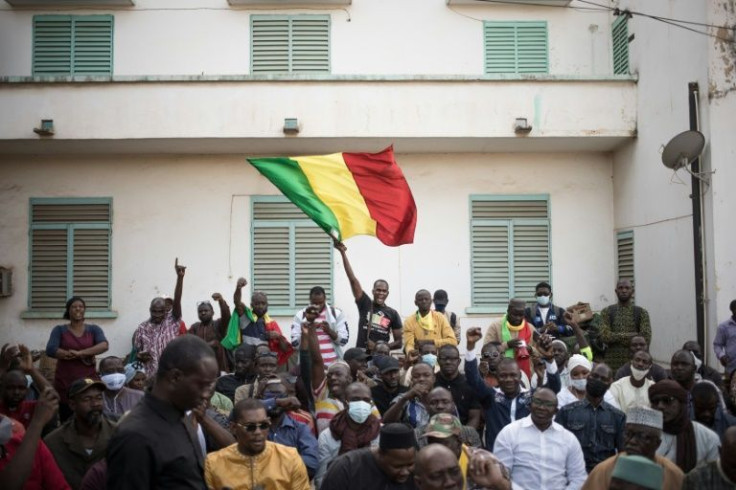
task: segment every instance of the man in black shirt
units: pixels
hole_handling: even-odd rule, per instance
[[[459,372],[460,356],[459,351],[456,346],[450,345],[444,345],[439,348],[438,354],[438,360],[440,372],[436,374],[435,387],[443,387],[450,391],[458,412],[458,417],[464,425],[470,426],[477,430],[480,426],[481,412],[481,406],[475,393],[468,383],[464,375]]]
[[[371,390],[373,400],[382,417],[385,412],[390,406],[391,401],[397,396],[408,391],[408,387],[404,386],[400,384],[400,365],[398,360],[391,356],[382,356],[373,357],[374,364],[378,369],[381,382],[374,386]]]
[[[386,280],[379,279],[374,282],[372,293],[373,300],[365,293],[353,271],[346,254],[347,248],[342,242],[335,242],[335,248],[340,252],[343,262],[359,312],[358,338],[355,347],[363,347],[371,354],[377,341],[387,341],[391,349],[400,349],[402,345],[402,321],[397,311],[386,305],[385,301],[389,293],[389,286]],[[393,342],[389,341],[393,334]]]
[[[107,488],[111,490],[134,489],[205,489],[203,453],[193,426],[186,421],[185,413],[211,397],[218,372],[218,366],[212,348],[200,338],[192,335],[185,335],[175,339],[166,346],[160,358],[154,386],[120,423],[108,446],[107,453],[108,475]]]
[[[221,376],[217,381],[216,387],[216,391],[226,396],[232,401],[234,400],[234,394],[237,388],[245,384],[250,384],[254,382],[256,378],[256,374],[254,370],[255,346],[251,344],[243,344],[235,350],[234,357],[234,373]]]
[[[402,423],[391,423],[385,425],[381,428],[378,448],[366,448],[349,451],[341,455],[330,464],[320,490],[343,490],[349,488],[353,490],[370,490],[374,489],[395,490],[411,490],[415,488],[412,473],[414,465],[417,445],[413,429]]]

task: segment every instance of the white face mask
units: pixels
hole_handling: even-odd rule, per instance
[[[641,370],[631,366],[631,375],[636,381],[640,381],[649,373],[650,369],[650,368],[645,369],[647,370]]]
[[[543,307],[549,305],[550,301],[550,297],[548,296],[541,296],[541,295],[536,297],[537,304]]]
[[[365,401],[360,400],[356,401],[349,402],[348,410],[348,414],[351,419],[357,423],[361,424],[366,421],[371,414],[372,410],[372,405]]]
[[[111,373],[106,375],[101,376],[100,380],[104,383],[108,390],[117,391],[121,389],[125,385],[126,378],[125,374],[121,373]]]
[[[578,391],[585,391],[587,382],[587,378],[583,378],[581,379],[570,379],[570,384],[573,388],[574,389]]]

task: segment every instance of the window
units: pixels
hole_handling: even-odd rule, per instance
[[[542,21],[495,22],[484,22],[485,60],[485,73],[494,74],[548,73],[548,42],[547,23]]]
[[[469,312],[498,312],[506,310],[510,298],[517,298],[533,301],[535,293],[535,286],[539,281],[550,281],[550,228],[548,196],[471,196],[471,251],[472,307]]]
[[[113,70],[113,16],[107,15],[73,16],[58,15],[44,16],[33,17],[33,53],[32,70],[34,76],[83,75],[111,75]]]
[[[630,280],[633,285],[634,279],[634,240],[633,231],[625,231],[617,233],[617,275],[618,273],[617,280],[624,279]]]
[[[316,15],[284,16],[255,15],[251,17],[251,73],[330,73],[330,44],[329,40],[330,20],[329,16]]]
[[[332,255],[332,241],[330,237],[291,202],[280,196],[254,197],[252,204],[252,270],[251,274],[254,291],[264,291],[269,297],[269,308],[273,313],[290,314],[307,305],[309,300],[309,290],[314,286],[322,286],[330,298],[332,291],[333,278]]]
[[[84,298],[87,306],[87,313],[108,312],[110,308],[111,230],[111,198],[65,199],[49,199],[35,198],[30,201],[30,241],[29,308],[30,312],[44,312],[60,316],[69,297],[76,295]]]
[[[622,14],[612,23],[613,67],[614,74],[629,74],[629,61],[628,38],[628,15]]]

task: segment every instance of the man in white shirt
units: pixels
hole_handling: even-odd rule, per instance
[[[551,389],[539,388],[532,397],[529,416],[512,422],[501,430],[496,439],[493,453],[507,467],[511,474],[511,479],[514,484],[526,489],[565,490],[576,490],[581,488],[587,477],[583,452],[579,442],[575,436],[553,420],[557,410],[557,397]]]
[[[616,401],[621,410],[628,413],[631,408],[638,407],[650,408],[648,392],[650,386],[655,382],[647,377],[650,372],[653,363],[652,356],[646,350],[640,350],[633,354],[631,362],[631,375],[620,379],[614,382],[611,386],[609,390]]]

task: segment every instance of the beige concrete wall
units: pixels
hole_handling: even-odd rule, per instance
[[[20,341],[42,348],[56,320],[23,320],[19,317],[27,305],[28,211],[30,197],[80,197],[109,196],[113,198],[112,266],[112,303],[119,316],[114,320],[97,320],[111,340],[111,352],[123,354],[136,325],[146,319],[149,300],[160,293],[172,294],[175,280],[172,264],[175,256],[187,267],[183,299],[184,319],[189,325],[196,320],[196,303],[218,290],[229,299],[237,277],[250,272],[250,196],[276,193],[275,189],[246,163],[243,155],[224,156],[7,158],[0,163],[0,205],[4,211],[0,216],[0,265],[14,268],[15,295],[0,300],[0,341]],[[412,313],[414,292],[421,288],[446,288],[450,296],[450,309],[457,312],[465,326],[487,326],[489,316],[468,317],[463,311],[470,303],[469,194],[550,194],[552,270],[556,301],[563,305],[585,299],[598,309],[608,303],[613,275],[613,213],[610,157],[604,153],[555,154],[492,154],[396,155],[415,195],[419,217],[414,245],[391,249],[368,237],[348,239],[349,254],[359,278],[368,289],[375,278],[384,277],[392,284],[388,302],[404,316]],[[335,264],[335,303],[347,311],[354,339],[358,315],[340,262]],[[283,328],[289,323],[279,318]]]

